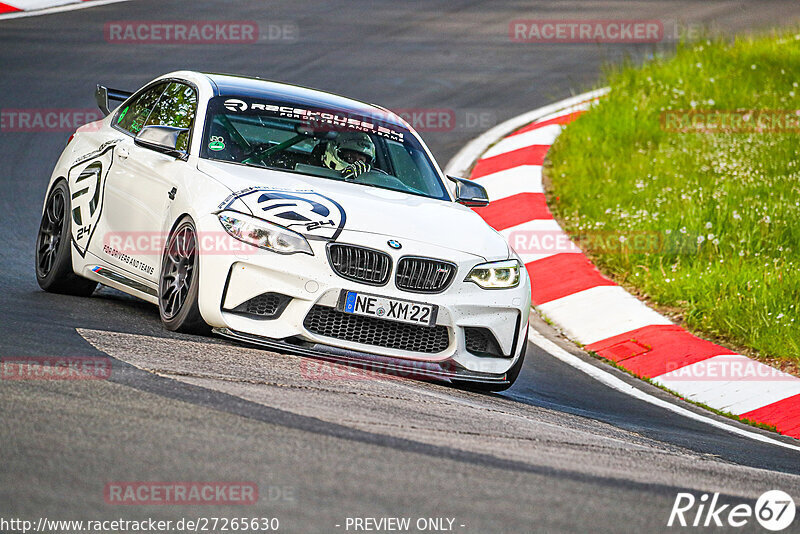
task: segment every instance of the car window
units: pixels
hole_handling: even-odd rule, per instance
[[[188,85],[172,81],[163,93],[157,104],[150,114],[145,125],[160,125],[191,129],[195,117],[197,102],[197,96],[195,90]],[[177,146],[178,150],[187,150],[190,131],[179,136]]]
[[[403,126],[387,120],[378,113],[364,115],[333,109],[313,108],[291,102],[256,101],[248,97],[232,98],[227,95],[213,98],[209,102],[200,154],[202,158],[291,172],[360,185],[387,189],[450,201],[449,193],[419,139]],[[356,152],[352,146],[366,148],[360,152],[365,168],[356,177],[346,178],[349,163],[341,155],[347,151]]]
[[[386,142],[394,168],[395,175],[404,182],[417,189],[425,189],[425,181],[419,169],[424,167],[420,159],[425,158],[420,150],[408,149],[401,144],[391,140],[387,140]]]
[[[132,102],[125,104],[116,117],[116,126],[135,135],[140,131],[145,124],[151,111],[158,101],[168,84],[165,82],[154,86],[135,98]]]

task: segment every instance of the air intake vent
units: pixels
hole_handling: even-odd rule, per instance
[[[444,291],[453,280],[456,272],[456,265],[446,261],[426,258],[406,257],[399,261],[395,280],[396,286],[400,289],[412,292],[425,293],[436,293]]]
[[[426,327],[382,319],[353,315],[338,311],[334,308],[314,305],[304,321],[304,326],[308,331],[321,336],[329,337],[351,342],[421,353],[436,353],[444,351],[449,345],[449,336],[447,327],[442,326]]]
[[[467,351],[478,356],[495,357],[505,357],[494,335],[488,329],[479,327],[464,327],[465,339]]]
[[[278,317],[284,310],[291,299],[289,296],[277,293],[264,293],[240,304],[230,311],[243,314],[256,316],[263,319],[273,319]]]
[[[343,278],[371,285],[381,286],[387,283],[391,270],[391,257],[386,253],[376,250],[353,245],[339,244],[330,244],[328,248],[328,256],[330,264],[334,271]]]

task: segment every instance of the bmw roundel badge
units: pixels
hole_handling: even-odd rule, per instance
[[[402,246],[400,242],[395,240],[390,240],[387,242],[390,247],[394,249],[400,249]]]

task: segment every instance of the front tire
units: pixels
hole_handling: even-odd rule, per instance
[[[168,330],[185,333],[204,335],[210,333],[210,329],[201,316],[198,304],[199,282],[199,259],[197,233],[194,223],[189,216],[185,216],[179,222],[169,239],[163,255],[159,283],[159,311],[162,322]]]
[[[70,226],[71,204],[68,186],[64,180],[59,180],[53,187],[47,199],[37,235],[35,259],[35,266],[37,282],[42,289],[49,292],[79,296],[90,296],[98,284],[96,282],[83,278],[75,274],[72,263]]]

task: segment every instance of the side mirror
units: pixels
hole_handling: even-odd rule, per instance
[[[469,207],[482,207],[487,206],[490,202],[485,188],[471,180],[450,176],[446,177],[456,184],[456,202]]]
[[[180,135],[188,132],[188,128],[181,128],[169,126],[152,125],[150,126],[145,126],[134,139],[135,144],[185,161],[188,159],[188,154],[184,151],[177,149],[178,139]]]

